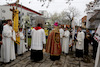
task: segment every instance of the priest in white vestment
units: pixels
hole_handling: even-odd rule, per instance
[[[2,39],[3,45],[1,47],[1,56],[0,61],[5,63],[9,63],[11,59],[11,48],[12,50],[11,46],[11,42],[13,38],[12,33],[11,24],[12,26],[12,21],[11,20],[7,20],[8,23],[3,27],[3,32],[2,33],[3,41]]]
[[[14,43],[16,40],[16,36],[15,32],[12,28],[11,26],[12,33],[11,46],[10,45],[11,50],[10,48],[11,53],[10,51],[11,56],[12,57],[9,59],[14,60],[16,59],[15,52],[15,47]]]
[[[22,31],[22,28],[19,28],[20,33],[19,31],[20,41],[20,45],[17,45],[18,49],[17,48],[17,53],[20,55],[27,51],[27,48],[26,50],[24,39],[25,41],[25,37]]]
[[[69,41],[70,33],[67,27],[66,29],[63,36],[63,41],[62,48],[62,52],[63,52],[67,55],[69,51]]]
[[[43,59],[43,51],[42,53],[43,48],[43,44],[46,44],[46,40],[45,33],[44,29],[42,29],[40,24],[38,24],[37,27],[33,28],[31,32],[32,37],[31,44],[31,60],[35,62],[39,61]]]
[[[83,57],[84,44],[84,38],[85,38],[84,34],[85,36],[84,31],[83,33],[81,27],[78,28],[77,38],[75,39],[77,39],[76,46],[76,57]]]
[[[59,32],[60,30],[60,41],[62,47],[63,38],[64,32],[64,31],[62,26],[60,24],[59,28],[60,26]]]

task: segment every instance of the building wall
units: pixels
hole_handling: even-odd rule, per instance
[[[86,28],[86,27],[85,23],[87,22],[82,22],[82,27],[85,28]]]
[[[100,0],[96,0],[94,1],[99,2]]]
[[[99,18],[99,20],[95,20],[92,24],[93,26],[94,24],[96,29],[99,25],[100,23],[100,12],[99,12],[96,17],[97,18]]]
[[[85,28],[86,28],[87,16],[85,16],[81,19],[82,21],[82,27]]]
[[[93,25],[94,23],[89,21],[92,16],[96,14],[96,12],[88,12],[87,15],[87,19],[86,28],[95,28],[95,25]]]
[[[89,20],[93,14],[94,13],[91,12],[87,13],[87,19],[86,28],[89,28],[90,26],[90,21]]]
[[[1,20],[12,19],[12,11],[9,10],[13,8],[12,6],[0,6],[0,18]],[[29,15],[30,17],[30,21],[31,19],[32,26],[35,26],[35,21],[34,17],[39,16],[39,15],[29,11],[22,8],[18,7],[19,13],[20,11],[19,16],[20,18],[19,23],[21,19],[21,16],[26,16]],[[16,8],[15,6],[14,8]],[[4,12],[5,10],[5,14]],[[22,15],[21,14],[22,12]],[[22,20],[22,22],[23,22],[23,21]]]
[[[47,11],[45,10],[39,10],[40,13],[44,15],[41,15],[46,18],[48,18],[48,16],[49,16]]]
[[[12,9],[12,6],[0,6],[0,19],[2,19],[2,17],[5,17],[5,19],[12,19],[12,11],[9,10]],[[24,9],[22,9],[22,14],[23,12],[24,16],[28,14],[28,13],[32,13]],[[20,12],[21,14],[21,8],[18,8],[18,9]],[[2,12],[5,11],[5,13]],[[1,12],[1,10],[2,10],[2,11]]]
[[[94,22],[90,22],[89,20],[92,16],[96,14],[96,12],[92,12],[94,13],[87,13],[87,19],[86,28],[90,28],[93,29],[97,28],[100,23],[100,20],[95,20]],[[99,12],[98,17],[100,17],[100,13]]]
[[[11,7],[7,6],[0,6],[0,19],[4,20],[7,19],[12,19],[12,12],[10,10]],[[6,12],[3,12],[4,11]]]
[[[87,10],[88,8],[87,13],[87,19],[86,28],[90,28],[93,29],[97,28],[100,23],[100,0],[93,0],[96,2],[93,2],[92,6],[90,3],[88,4],[90,7],[87,6]],[[90,23],[89,19],[90,20],[92,21]],[[99,11],[99,15],[98,13]],[[90,18],[91,18],[92,19],[90,19]]]

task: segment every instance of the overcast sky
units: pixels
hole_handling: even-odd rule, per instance
[[[66,4],[66,0],[52,0],[54,1],[50,3],[48,8],[45,7],[49,4],[48,3],[47,1],[46,4],[42,7],[40,6],[44,3],[40,3],[39,1],[35,0],[20,0],[20,3],[24,4],[23,5],[28,7],[36,11],[43,10],[47,10],[47,12],[54,13],[56,12],[59,13],[65,9],[66,9],[71,6],[76,8],[80,13],[80,16],[78,17],[79,19],[83,17],[83,16],[87,14],[84,12],[86,8],[86,4],[87,4],[91,1],[95,1],[93,0],[75,0],[71,2],[71,5]],[[15,2],[17,0],[0,0],[0,5],[6,4],[6,2],[11,3]],[[30,5],[29,3],[30,1]]]

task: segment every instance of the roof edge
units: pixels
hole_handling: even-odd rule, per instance
[[[18,7],[22,7],[24,9],[37,14],[39,15],[43,15],[42,14],[29,8],[20,4],[18,4]],[[6,4],[2,6],[16,6],[16,3],[12,3],[10,4]]]

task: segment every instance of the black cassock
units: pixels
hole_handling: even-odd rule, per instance
[[[84,55],[88,55],[89,49],[89,44],[91,41],[91,37],[90,33],[85,33],[84,46]],[[88,37],[89,38],[86,37],[87,35]]]
[[[43,59],[43,51],[41,50],[31,50],[31,60],[35,62],[39,61]]]

